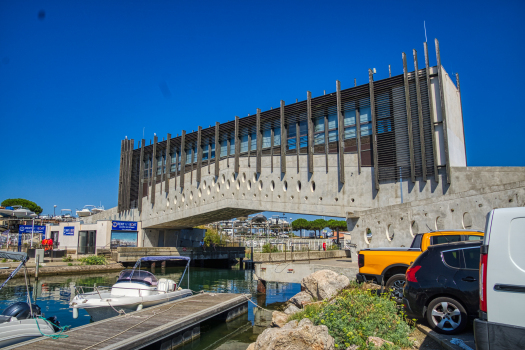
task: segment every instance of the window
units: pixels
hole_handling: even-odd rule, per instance
[[[230,155],[235,154],[235,140],[234,133],[232,133],[232,135],[230,139],[230,148],[229,153]]]
[[[280,146],[281,144],[281,131],[280,127],[274,129],[274,145],[272,146]]]
[[[431,237],[431,245],[448,243],[451,242],[456,242],[461,241],[461,236],[459,235],[445,235],[441,236],[435,236]]]
[[[257,136],[256,132],[252,132],[254,133],[251,133],[251,141],[250,150],[253,151],[257,149]]]
[[[271,131],[268,125],[268,129],[265,129],[263,132],[262,149],[271,147]]]
[[[479,246],[474,248],[464,249],[463,251],[465,262],[465,267],[466,269],[470,269],[479,270],[480,258],[480,250]]]
[[[324,153],[325,149],[324,145],[325,143],[325,139],[324,116],[321,116],[314,119],[314,153]]]
[[[452,251],[442,252],[442,257],[445,264],[451,267],[455,268],[459,268],[461,267],[460,260],[460,250],[454,250]]]
[[[222,142],[221,140],[220,157],[224,157],[227,156],[228,152],[227,148],[228,144],[228,142],[227,140],[223,140]]]
[[[308,144],[308,130],[307,121],[301,121],[300,123],[299,121],[300,142],[300,146],[299,144],[300,149],[303,149],[303,153],[306,153],[306,149]]]
[[[248,152],[248,136],[249,135],[245,134],[241,136],[241,142],[240,153]],[[246,131],[245,129],[244,131]]]
[[[211,159],[214,159],[215,157],[215,151],[216,153],[215,147],[215,143],[212,143],[211,148]]]
[[[470,241],[476,241],[483,240],[484,237],[483,236],[469,235],[468,237],[467,235],[467,240]]]
[[[206,144],[203,146],[203,150],[202,159],[203,161],[208,160],[208,154],[209,146],[210,145]]]
[[[417,248],[417,249],[421,249],[422,236],[424,236],[421,234],[417,234],[414,238],[412,244],[410,248],[412,249]]]
[[[294,150],[296,149],[296,127],[295,123],[288,126],[287,145],[287,151]]]

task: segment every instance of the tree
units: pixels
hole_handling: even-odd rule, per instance
[[[300,218],[293,221],[292,222],[292,230],[295,231],[300,231],[307,228],[308,224],[309,224],[308,220],[307,220],[303,218]],[[301,234],[300,236],[302,236]]]
[[[323,219],[317,219],[311,222],[310,230],[311,229],[315,231],[319,231],[319,235],[320,237],[320,233],[326,226],[327,228],[327,221]],[[316,237],[317,239],[317,236]]]
[[[337,233],[337,243],[339,246],[339,231],[341,230],[345,230],[347,229],[347,225],[346,221],[342,220],[336,220],[332,219],[327,222],[327,227],[329,227],[332,231],[336,231]]]
[[[41,214],[43,210],[43,209],[35,203],[31,201],[25,199],[19,198],[15,199],[7,199],[2,202],[1,205],[5,207],[10,206],[19,205],[28,209],[32,211],[37,214]]]

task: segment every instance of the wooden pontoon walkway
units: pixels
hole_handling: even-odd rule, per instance
[[[246,304],[248,295],[223,293],[204,293],[130,313],[75,328],[67,332],[68,338],[52,339],[44,337],[14,345],[4,349],[45,350],[56,350],[126,349],[139,349],[169,337],[194,326],[212,317],[217,316]]]

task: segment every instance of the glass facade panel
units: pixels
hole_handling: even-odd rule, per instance
[[[242,135],[241,138],[241,142],[240,153],[243,153],[248,151],[248,135]]]
[[[281,142],[281,131],[280,127],[274,129],[274,145],[272,146],[280,146]]]
[[[211,146],[211,159],[214,159],[215,157],[215,144],[214,142]]]
[[[329,138],[329,142],[333,142],[338,141],[338,137],[337,130],[333,131],[329,131],[328,138]]]
[[[319,132],[324,131],[324,117],[318,117],[314,119],[314,132]]]
[[[208,146],[207,144],[203,146],[203,149],[202,160],[208,160],[208,154],[209,144]]]
[[[329,115],[328,116],[328,130],[338,129],[337,128],[337,115],[335,114],[331,114]]]
[[[361,136],[367,136],[372,135],[372,128],[370,122],[369,124],[365,124],[360,126]]]
[[[227,147],[228,144],[227,140],[223,140],[221,143],[221,147],[220,156],[221,157],[227,156],[227,150],[228,152]]]
[[[345,141],[347,139],[351,139],[356,138],[356,126],[352,127],[345,128],[344,137]]]
[[[254,131],[251,135],[251,146],[250,148],[252,151],[256,150],[257,146],[257,141],[256,139],[257,135]]]
[[[319,133],[314,135],[314,145],[320,145],[324,144],[325,140],[325,136],[324,133]]]
[[[354,110],[348,110],[344,112],[344,124],[345,128],[347,126],[355,125],[356,117],[356,111]]]
[[[263,135],[262,148],[267,148],[271,147],[271,130],[268,129],[263,131]]]
[[[371,122],[371,112],[370,107],[359,108],[360,114],[360,123],[362,123]]]

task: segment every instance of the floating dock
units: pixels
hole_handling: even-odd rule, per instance
[[[153,344],[158,343],[160,349],[173,349],[199,336],[200,336],[200,323],[211,318],[218,318],[227,322],[247,312],[248,308],[248,300],[252,295],[223,293],[201,293],[193,296],[167,303],[75,328],[65,333],[68,338],[51,339],[47,337],[43,337],[4,348],[8,349],[41,350],[69,349],[74,350],[109,349],[140,349]]]

